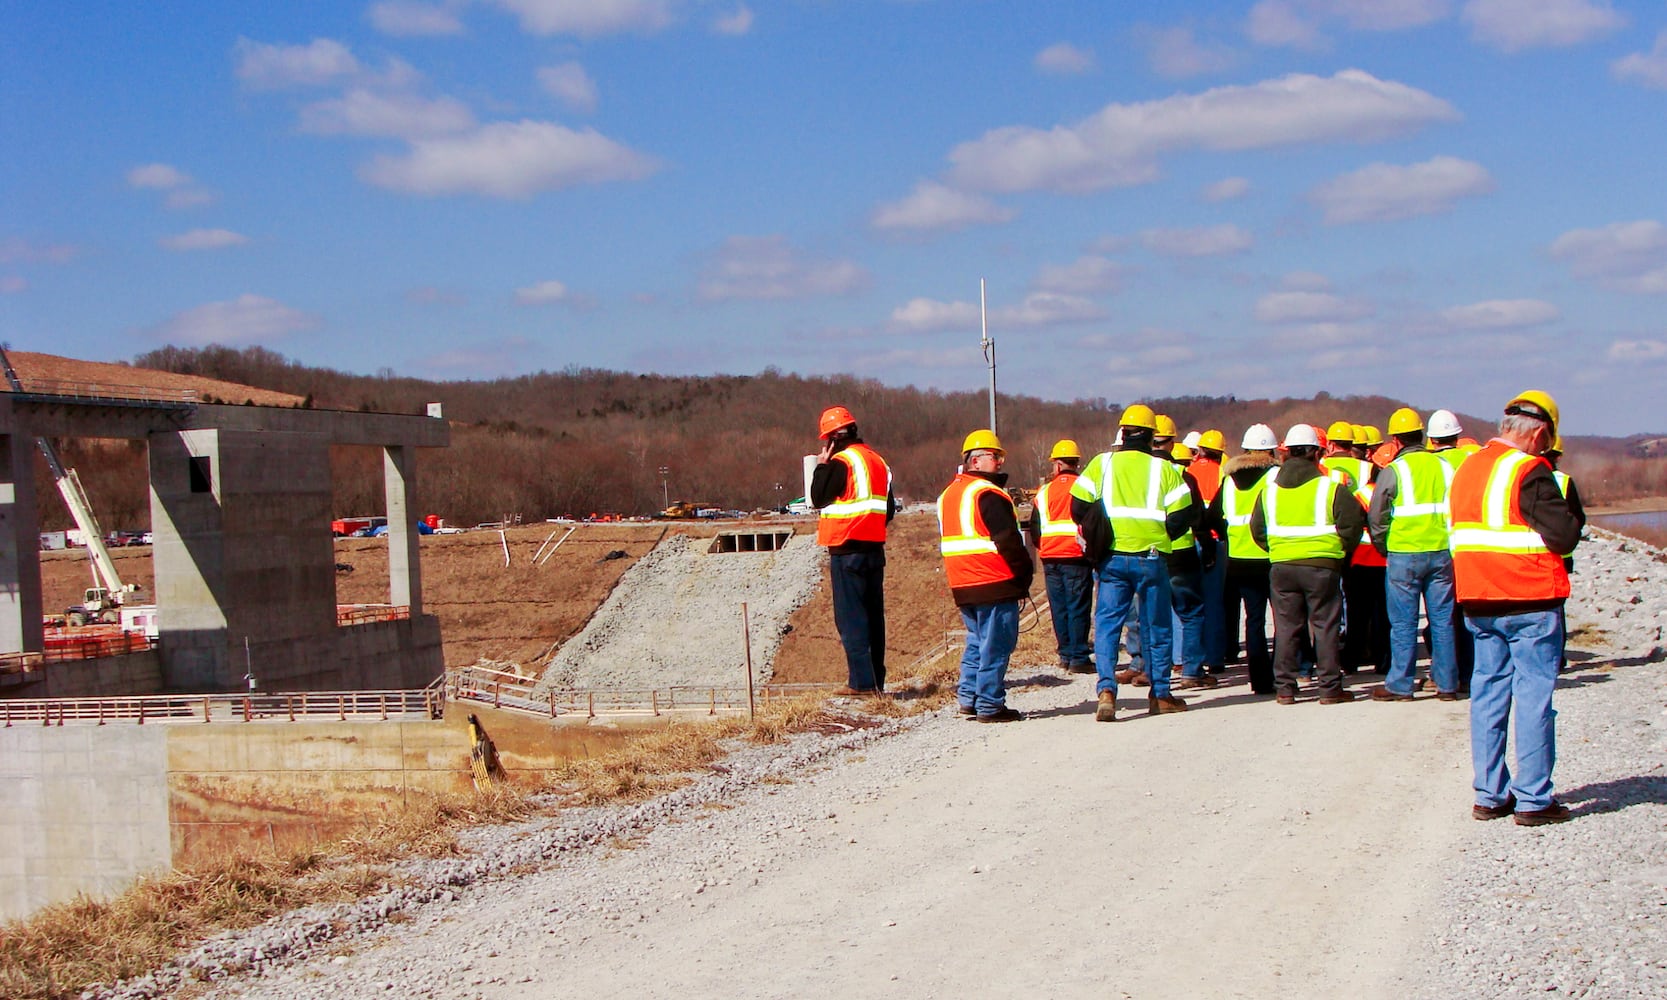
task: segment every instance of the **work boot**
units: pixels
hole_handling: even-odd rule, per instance
[[[1187,705],[1182,699],[1173,695],[1161,697],[1149,694],[1148,701],[1149,715],[1178,713],[1186,711]]]
[[[1202,673],[1196,677],[1184,677],[1172,684],[1175,689],[1208,689],[1217,687],[1219,682],[1215,677]]]
[[[1112,722],[1116,720],[1115,693],[1109,690],[1099,692],[1095,716],[1096,722]]]
[[[1114,675],[1117,681],[1121,684],[1127,684],[1132,683],[1139,672],[1132,669],[1120,669],[1115,671]]]

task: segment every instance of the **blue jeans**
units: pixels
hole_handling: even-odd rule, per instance
[[[1225,588],[1225,575],[1227,559],[1224,546],[1220,546],[1217,552],[1217,560],[1213,568],[1203,571],[1204,622],[1203,637],[1203,662],[1209,667],[1218,669],[1224,666],[1227,660],[1227,636],[1224,600]]]
[[[959,607],[966,630],[965,647],[961,661],[957,693],[959,705],[973,708],[980,715],[990,715],[1005,708],[1005,675],[1009,660],[1018,640],[1018,600]]]
[[[885,657],[884,580],[885,555],[881,550],[836,554],[830,553],[831,586],[835,624],[846,656],[848,672],[848,687],[855,690],[883,690],[886,678]]]
[[[1386,580],[1386,598],[1390,629],[1390,661],[1384,685],[1393,693],[1409,696],[1412,692],[1415,669],[1420,596],[1429,622],[1430,674],[1439,692],[1455,692],[1460,688],[1452,623],[1454,574],[1451,554],[1447,550],[1415,553],[1389,553]]]
[[[1170,672],[1167,664],[1162,662],[1171,646],[1169,580],[1167,564],[1161,555],[1115,553],[1102,561],[1097,568],[1098,585],[1095,618],[1097,692],[1118,690],[1115,675],[1118,656],[1120,634],[1136,594],[1140,596],[1139,630],[1153,697],[1167,697],[1170,693]]]
[[[1094,586],[1094,571],[1089,565],[1043,561],[1042,565],[1059,659],[1069,665],[1084,665],[1090,662],[1089,640]]]
[[[1466,627],[1474,638],[1475,658],[1470,707],[1471,737],[1476,803],[1491,807],[1501,805],[1510,794],[1516,796],[1518,812],[1547,808],[1553,800],[1551,775],[1555,762],[1555,714],[1551,705],[1563,644],[1562,617],[1558,609],[1499,616],[1466,616]],[[1514,722],[1517,770],[1514,780],[1504,758],[1508,730]]]
[[[1179,642],[1175,643],[1172,635],[1173,650],[1183,667],[1183,677],[1199,678],[1205,661],[1205,614],[1204,575],[1200,570],[1172,573],[1169,578],[1173,619],[1179,623]]]

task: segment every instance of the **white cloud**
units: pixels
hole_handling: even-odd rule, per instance
[[[1652,362],[1667,359],[1667,341],[1657,340],[1617,340],[1612,342],[1606,353],[1609,360],[1626,363]]]
[[[1462,330],[1491,330],[1520,328],[1553,322],[1562,316],[1558,307],[1548,301],[1526,300],[1493,300],[1443,309],[1439,315],[1442,321],[1452,328]]]
[[[177,251],[189,251],[221,249],[245,244],[249,242],[248,237],[226,229],[216,229],[200,228],[160,239],[159,245],[166,249]]]
[[[440,374],[452,378],[474,376],[501,376],[525,371],[529,358],[540,354],[541,346],[524,337],[509,337],[499,340],[479,342],[451,349],[416,360],[413,365],[419,369]]]
[[[1234,52],[1222,46],[1200,43],[1189,26],[1178,26],[1170,28],[1151,30],[1146,36],[1149,64],[1158,75],[1172,79],[1185,78],[1221,72],[1232,67],[1235,61]]]
[[[1667,89],[1667,30],[1657,35],[1653,49],[1647,53],[1633,53],[1611,62],[1611,71],[1617,79],[1657,89]]]
[[[476,194],[504,198],[523,198],[542,191],[581,185],[640,179],[658,170],[658,162],[590,129],[576,131],[553,123],[526,120],[488,124],[465,134],[415,140],[405,155],[380,155],[360,169],[361,178],[377,186],[418,195]]]
[[[711,28],[714,33],[727,36],[744,36],[750,32],[754,22],[754,14],[752,10],[743,4],[730,14],[717,16],[712,20]]]
[[[0,277],[0,294],[18,294],[28,290],[29,286],[27,279],[20,275],[5,275]]]
[[[372,25],[382,33],[397,37],[457,35],[463,32],[463,26],[455,11],[447,6],[408,2],[401,0],[383,0],[369,7],[367,15]]]
[[[595,82],[581,64],[573,61],[562,64],[540,68],[537,72],[537,79],[545,91],[574,111],[588,114],[595,111],[598,101],[598,92]]]
[[[0,241],[0,265],[19,262],[62,264],[67,263],[79,254],[79,248],[68,244],[42,244],[21,238],[15,237]]]
[[[180,345],[199,346],[215,343],[233,347],[259,343],[318,326],[317,318],[269,298],[246,293],[234,300],[209,303],[183,311],[151,331],[157,339]]]
[[[1296,323],[1344,323],[1368,317],[1375,311],[1369,302],[1356,299],[1347,299],[1328,292],[1306,291],[1281,291],[1264,294],[1257,302],[1254,309],[1255,318],[1260,322],[1278,325]]]
[[[1082,75],[1090,72],[1095,68],[1096,62],[1094,55],[1091,51],[1066,42],[1060,42],[1043,49],[1034,57],[1033,64],[1038,71],[1052,75]]]
[[[455,133],[475,127],[474,117],[467,106],[455,98],[441,97],[430,100],[409,93],[384,93],[356,87],[337,98],[314,103],[301,109],[299,124],[302,131],[315,134],[401,137],[410,139]]]
[[[164,200],[164,204],[167,208],[176,210],[212,204],[219,200],[218,194],[205,188],[193,187],[177,189],[169,192]]]
[[[1447,156],[1437,156],[1426,162],[1405,166],[1376,163],[1336,178],[1317,187],[1309,195],[1310,200],[1322,208],[1326,223],[1333,224],[1390,221],[1450,211],[1459,199],[1489,194],[1495,186],[1491,175],[1480,164]]]
[[[1034,292],[1017,304],[989,309],[989,323],[992,330],[1009,329],[1031,329],[1091,321],[1104,318],[1107,313],[1103,307],[1081,296],[1048,292]],[[922,333],[952,330],[975,330],[980,328],[980,310],[977,304],[963,301],[945,302],[918,297],[892,311],[889,326],[896,331]]]
[[[867,273],[860,265],[848,260],[822,260],[809,258],[793,247],[783,235],[765,236],[731,236],[711,257],[697,290],[698,297],[706,301],[795,299],[846,294],[859,289],[867,282]]]
[[[1286,273],[1281,279],[1280,286],[1283,290],[1300,291],[1329,291],[1333,285],[1327,276],[1316,272],[1299,271]]]
[[[919,182],[909,195],[900,200],[881,204],[872,214],[870,224],[879,230],[929,230],[952,231],[975,225],[1006,223],[1014,218],[1017,213],[984,196],[956,190],[937,182],[928,180]]]
[[[515,293],[515,300],[517,304],[525,306],[553,304],[569,300],[570,294],[568,287],[561,281],[551,279],[518,289]]]
[[[331,39],[318,38],[306,45],[279,45],[257,42],[240,37],[234,50],[237,58],[236,75],[247,86],[257,89],[276,89],[323,85],[360,72],[360,65],[347,46]]]
[[[1251,233],[1236,225],[1224,224],[1211,227],[1183,229],[1147,229],[1140,234],[1141,243],[1152,252],[1167,256],[1197,257],[1225,255],[1244,252],[1252,246],[1254,241]]]
[[[1477,40],[1507,52],[1514,52],[1537,47],[1559,47],[1576,45],[1619,29],[1626,23],[1626,18],[1614,10],[1607,0],[1469,0],[1463,11],[1463,19],[1470,25]]]
[[[1624,223],[1615,223],[1601,228],[1573,230],[1560,235],[1548,248],[1552,257],[1567,261],[1576,277],[1596,280],[1605,286],[1628,292],[1648,294],[1667,294],[1667,226],[1653,219]]]
[[[187,174],[170,165],[162,163],[153,163],[135,167],[129,170],[126,176],[129,186],[142,189],[168,190],[191,184],[193,179]]]
[[[1378,32],[1403,30],[1422,26],[1447,17],[1452,7],[1452,0],[1261,0],[1251,8],[1247,23],[1247,33],[1252,40],[1261,45],[1318,48],[1325,42],[1320,32],[1321,25],[1336,23],[1349,30]]]
[[[1421,90],[1347,69],[1328,78],[1297,74],[1246,86],[1228,86],[1136,104],[1112,104],[1079,123],[1045,130],[1026,126],[1004,126],[954,148],[949,155],[955,182],[965,188],[1006,192],[1034,190],[1080,193],[1149,182],[1158,176],[1160,156],[1185,150],[1235,151],[1322,142],[1373,142],[1407,134],[1433,122],[1457,120],[1459,114],[1449,103]]]
[[[524,31],[541,36],[561,34],[589,38],[625,33],[652,33],[663,29],[673,22],[670,0],[488,0],[493,4],[517,15]]]
[[[1251,185],[1248,179],[1241,177],[1229,177],[1206,186],[1201,193],[1204,200],[1211,202],[1219,202],[1235,200],[1244,196],[1250,191]]]
[[[1104,257],[1091,255],[1082,257],[1068,265],[1043,264],[1033,284],[1040,291],[1082,295],[1106,293],[1117,290],[1120,286],[1125,269],[1121,264]]]

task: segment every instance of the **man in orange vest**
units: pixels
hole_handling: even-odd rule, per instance
[[[961,470],[938,499],[938,515],[945,576],[967,632],[957,688],[959,713],[986,723],[1018,721],[1022,714],[1006,705],[1005,673],[1018,638],[1018,606],[1027,597],[1034,572],[1034,563],[1020,533],[1015,506],[1005,488],[1004,451],[994,432],[982,428],[969,434],[963,444]]]
[[[1206,569],[1204,576],[1205,622],[1204,630],[1205,670],[1213,675],[1223,672],[1228,658],[1228,638],[1226,624],[1225,580],[1227,564],[1223,547],[1226,541],[1223,526],[1212,523],[1201,523],[1198,531],[1210,533],[1219,548],[1213,568]],[[1222,466],[1225,448],[1225,436],[1219,429],[1209,429],[1197,435],[1193,458],[1189,468],[1199,489],[1206,510],[1214,504],[1224,477]]]
[[[879,455],[863,443],[853,414],[842,405],[826,408],[818,421],[822,444],[808,496],[810,505],[819,510],[818,542],[828,548],[835,622],[848,664],[847,694],[879,694],[885,690],[884,566],[887,526],[897,510],[889,468]]]
[[[1577,547],[1580,529],[1542,455],[1557,439],[1559,412],[1554,399],[1540,390],[1528,390],[1507,403],[1497,436],[1458,467],[1448,494],[1456,596],[1476,646],[1470,712],[1475,801],[1471,815],[1481,821],[1513,815],[1519,826],[1564,822],[1571,812],[1554,798],[1551,775],[1556,756],[1553,696],[1564,641],[1562,608],[1571,588],[1562,559]],[[1513,778],[1505,757],[1508,730],[1514,727],[1517,771]]]
[[[1069,673],[1094,673],[1089,641],[1094,585],[1093,569],[1071,514],[1071,488],[1079,474],[1081,451],[1073,439],[1059,440],[1050,451],[1051,475],[1035,495],[1027,532],[1041,561],[1060,666]]]

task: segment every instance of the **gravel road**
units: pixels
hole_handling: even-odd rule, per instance
[[[1126,690],[1116,725],[1092,722],[1092,678],[1062,678],[1038,665],[1015,665],[1023,723],[984,726],[944,713],[738,752],[692,785],[645,805],[563,813],[558,819],[474,831],[470,857],[410,865],[411,886],[353,905],[312,909],[209,943],[173,967],[98,996],[146,997],[172,994],[185,976],[215,979],[192,996],[283,998],[399,996],[518,1000],[562,996],[790,997],[836,993],[856,997],[1058,996],[1063,997],[1667,997],[1667,678],[1662,671],[1667,565],[1649,548],[1598,532],[1583,549],[1571,611],[1576,663],[1559,688],[1559,796],[1576,810],[1573,823],[1533,829],[1471,820],[1466,702],[1279,706],[1250,696],[1241,670],[1182,716],[1147,717],[1143,690]]]

